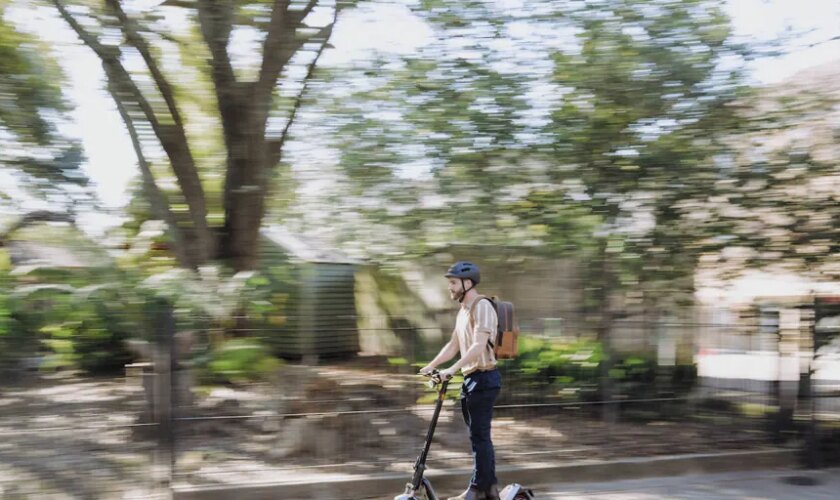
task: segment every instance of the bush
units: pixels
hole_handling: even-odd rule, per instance
[[[603,358],[602,350],[599,343],[590,341],[580,341],[569,343],[560,343],[535,337],[521,336],[519,346],[519,356],[512,360],[505,361],[510,368],[532,378],[551,382],[558,378],[568,381],[597,381],[599,365]]]
[[[131,336],[123,320],[114,309],[113,305],[102,301],[95,301],[82,310],[78,327],[73,338],[75,353],[77,357],[79,367],[89,373],[95,374],[102,373],[112,373],[121,371],[125,365],[132,361],[132,357],[125,347],[125,341]]]
[[[113,373],[122,370],[125,364],[131,362],[132,357],[125,347],[125,341],[134,330],[138,330],[128,312],[130,307],[117,290],[109,287],[89,287],[76,290],[69,286],[49,285],[20,287],[15,295],[13,316],[17,319],[19,335],[31,341],[40,343],[41,347],[31,349],[30,355],[45,354],[45,361],[41,366],[46,369],[69,368],[79,368],[91,374]]]
[[[601,343],[593,340],[582,340],[571,342],[559,342],[555,340],[522,335],[520,339],[518,357],[512,360],[503,361],[518,387],[536,390],[548,394],[580,398],[587,392],[586,399],[597,398],[604,354]],[[654,389],[658,367],[655,359],[652,355],[637,354],[614,358],[609,374],[619,392],[625,395],[638,395]],[[693,365],[681,365],[672,371],[669,378],[676,388],[684,390],[690,388],[697,372]]]
[[[567,343],[558,342],[548,339],[522,335],[519,339],[519,355],[511,360],[503,361],[507,374],[512,378],[511,382],[517,386],[517,393],[523,396],[529,393],[533,396],[544,394],[560,395],[562,397],[580,397],[582,391],[595,392],[597,388],[600,364],[604,356],[599,343],[590,341],[579,341]]]
[[[211,351],[203,362],[199,361],[199,379],[204,383],[243,383],[268,380],[277,370],[281,364],[279,360],[270,354],[269,350],[261,343],[255,340],[239,338],[226,341],[218,348]]]
[[[0,248],[0,373],[13,370],[16,366],[19,357],[26,351],[25,346],[26,337],[20,335],[20,330],[13,316],[13,303],[8,293],[11,280],[9,276],[10,264],[8,253]]]

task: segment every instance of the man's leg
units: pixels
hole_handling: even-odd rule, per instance
[[[475,477],[476,460],[476,451],[474,443],[471,438],[471,443],[473,454],[473,476],[470,483],[465,491],[458,496],[454,497],[449,497],[448,500],[485,500],[485,497],[482,493],[475,485],[473,481]],[[460,401],[464,422],[470,429],[472,425],[472,421],[468,396],[469,390],[475,388],[475,385],[471,385],[468,378],[462,387]]]
[[[462,392],[460,400],[461,408],[464,421],[468,428],[468,429],[472,429],[471,417],[469,407],[469,400],[465,392]],[[475,458],[475,446],[471,437],[471,447],[474,460]],[[474,468],[475,466],[475,459],[474,461]]]
[[[495,474],[495,457],[493,445],[491,438],[491,422],[494,402],[499,393],[499,388],[479,390],[467,395],[462,401],[462,406],[469,429],[474,459],[474,472],[470,483],[477,487],[484,492],[497,482]]]

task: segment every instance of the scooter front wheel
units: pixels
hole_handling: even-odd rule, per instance
[[[421,484],[421,486],[412,494],[408,494],[408,493],[400,495],[394,498],[394,500],[438,500],[438,497],[434,495],[434,492],[430,495],[425,486]]]

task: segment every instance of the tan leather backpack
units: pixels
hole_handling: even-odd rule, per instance
[[[497,296],[490,297],[479,295],[472,304],[469,312],[470,322],[474,324],[473,310],[481,300],[489,300],[497,314],[498,320],[496,336],[491,336],[488,345],[493,351],[496,359],[511,359],[516,357],[518,353],[518,342],[519,330],[518,325],[515,320],[515,313],[513,303],[500,300]]]

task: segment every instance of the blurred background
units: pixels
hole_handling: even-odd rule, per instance
[[[515,303],[521,334],[519,357],[501,363],[505,385],[496,409],[494,436],[500,464],[779,448],[794,451],[804,465],[820,467],[840,462],[840,148],[840,3],[826,0],[408,0],[399,2],[327,0],[0,0],[0,497],[146,498],[189,487],[229,485],[387,470],[409,474],[425,433],[434,396],[415,375],[447,341],[456,315],[441,274],[456,260],[476,261],[482,272],[481,291]],[[432,468],[469,467],[472,458],[452,387],[429,463]]]

